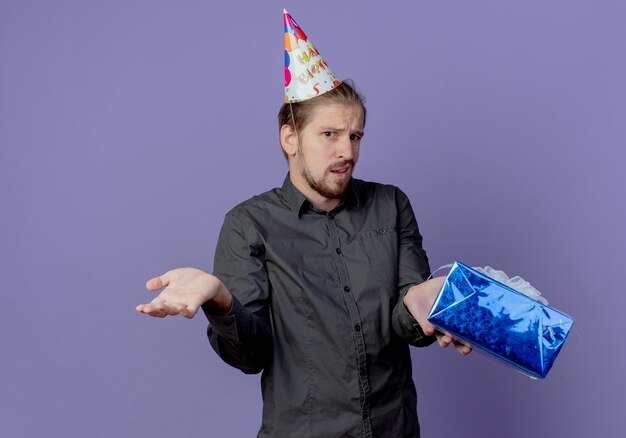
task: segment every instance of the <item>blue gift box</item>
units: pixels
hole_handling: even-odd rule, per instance
[[[500,283],[459,262],[455,261],[427,318],[433,325],[486,351],[491,354],[504,360],[533,376],[544,378],[552,366],[574,322],[572,318]]]

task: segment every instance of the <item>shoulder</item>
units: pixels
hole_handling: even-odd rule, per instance
[[[254,196],[239,203],[226,213],[227,216],[241,217],[243,215],[253,214],[256,210],[265,209],[277,206],[281,204],[280,188],[275,188]]]
[[[357,179],[353,179],[354,188],[359,198],[359,200],[367,204],[372,202],[376,203],[383,202],[389,202],[396,203],[399,201],[403,201],[408,198],[401,189],[394,185]]]
[[[262,217],[273,214],[277,210],[288,208],[279,188],[274,188],[265,192],[261,193],[241,202],[235,206],[226,213],[226,219],[234,219],[239,222],[248,223]]]

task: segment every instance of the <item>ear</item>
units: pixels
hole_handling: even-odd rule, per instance
[[[296,133],[293,127],[289,124],[283,124],[280,130],[280,142],[283,149],[287,155],[292,157],[295,156],[297,149],[297,138]]]

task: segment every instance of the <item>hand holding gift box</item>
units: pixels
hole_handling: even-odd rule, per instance
[[[544,378],[552,366],[574,322],[572,318],[542,303],[547,303],[529,283],[518,277],[511,279],[513,283],[534,298],[525,295],[498,281],[459,262],[455,262],[430,310],[428,321],[442,331],[446,332],[514,365],[524,372],[533,376]],[[501,271],[495,271],[495,275],[502,275]],[[509,280],[504,274],[503,279]]]
[[[417,323],[415,327],[421,334],[413,345],[424,347],[433,343],[432,336],[436,336],[436,340],[441,347],[446,347],[452,343],[458,352],[463,355],[469,354],[472,350],[472,345],[459,339],[454,339],[452,335],[439,330],[427,320],[431,308],[441,289],[445,281],[445,277],[436,277],[428,280],[409,289],[405,295],[403,300],[404,304],[407,309],[415,319]]]

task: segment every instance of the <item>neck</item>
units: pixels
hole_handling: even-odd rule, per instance
[[[338,206],[342,201],[342,199],[330,198],[324,197],[312,188],[310,186],[304,178],[297,176],[297,172],[290,171],[290,179],[292,183],[296,188],[299,191],[310,201],[317,210],[328,212]]]
[[[312,199],[312,197],[305,195],[309,201],[313,204],[316,209],[321,211],[328,212],[332,210],[339,205],[342,201],[342,199],[331,199],[322,197],[318,195],[317,198],[321,199]]]

